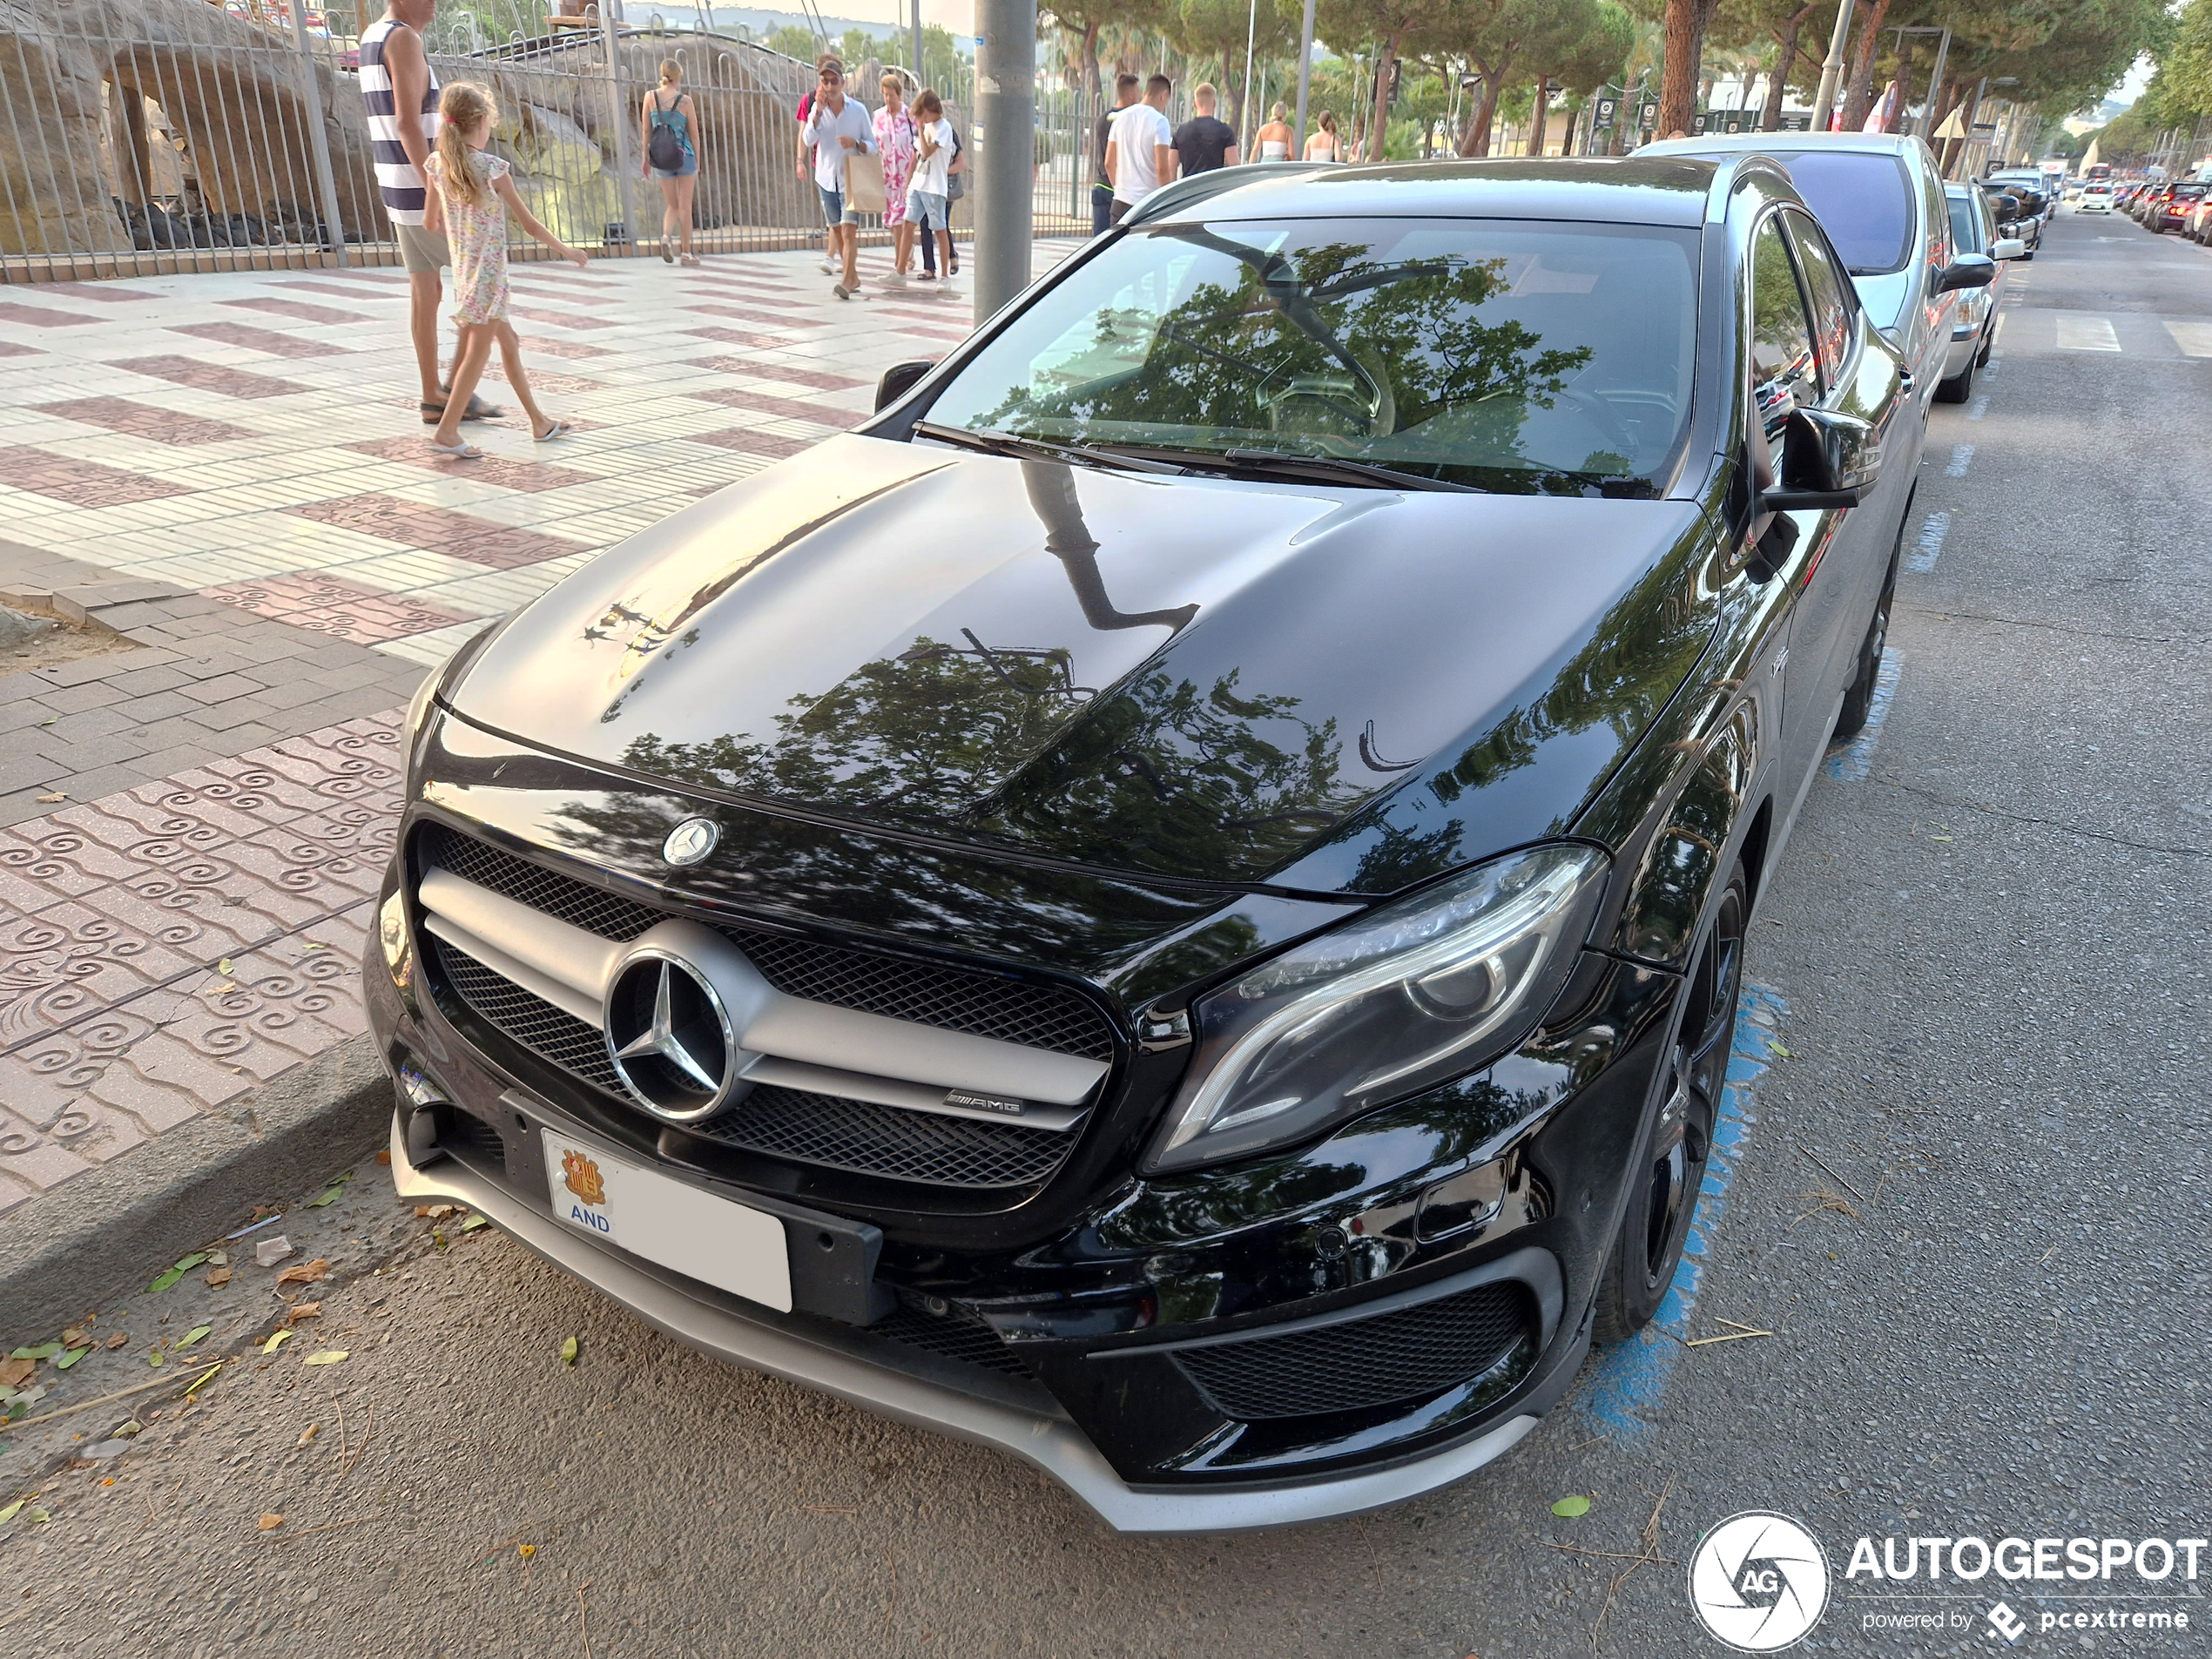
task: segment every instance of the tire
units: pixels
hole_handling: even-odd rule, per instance
[[[1985,333],[1979,344],[1974,360],[1976,368],[1986,366],[1993,347],[1993,335]]]
[[[1743,935],[1750,909],[1747,877],[1740,859],[1732,869],[1678,995],[1673,1033],[1648,1104],[1631,1171],[1629,1199],[1595,1300],[1593,1339],[1608,1344],[1627,1340],[1652,1319],[1673,1281],[1692,1222],[1712,1148],[1734,1036],[1741,987]]]
[[[1905,515],[1900,518],[1898,533],[1880,597],[1858,651],[1856,672],[1842,704],[1832,735],[1837,738],[1849,738],[1863,729],[1871,713],[1893,602],[1905,523],[1910,518],[1912,502],[1909,497]]]
[[[1939,381],[1933,395],[1935,401],[1954,404],[1966,402],[1971,395],[1976,368],[1981,358],[1978,355],[1970,355],[1968,362],[1957,376]]]

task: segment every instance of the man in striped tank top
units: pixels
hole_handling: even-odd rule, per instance
[[[436,0],[388,0],[386,11],[359,39],[359,80],[366,104],[377,184],[409,278],[411,335],[421,375],[422,420],[434,427],[442,416],[446,392],[439,370],[437,329],[442,295],[440,269],[450,263],[439,199],[427,189],[423,170],[435,143],[439,83],[426,54],[421,32],[435,17]],[[501,411],[472,395],[464,420],[496,417]]]

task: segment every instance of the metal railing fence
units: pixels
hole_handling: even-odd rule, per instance
[[[375,186],[353,35],[352,14],[287,9],[276,0],[52,0],[36,21],[0,34],[0,281],[19,282],[172,272],[395,263],[397,254]],[[822,231],[813,184],[799,176],[795,109],[813,80],[813,68],[744,39],[661,24],[622,28],[593,16],[550,31],[486,43],[472,13],[461,13],[432,31],[430,57],[442,82],[474,81],[489,88],[501,111],[493,140],[533,212],[565,239],[608,257],[637,253],[659,234],[664,206],[657,183],[643,174],[639,109],[665,57],[677,59],[694,101],[701,169],[694,197],[695,240],[703,252],[747,252],[819,245]],[[1033,185],[1038,234],[1088,231],[1088,111],[1079,93],[1051,88],[1040,95]],[[965,138],[973,66],[966,63],[941,95]],[[849,66],[873,105],[878,64]],[[885,228],[869,222],[863,240],[887,240]]]

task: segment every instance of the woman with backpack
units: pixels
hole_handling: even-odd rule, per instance
[[[658,180],[664,201],[660,253],[664,262],[677,262],[670,244],[679,243],[683,266],[696,266],[699,262],[692,249],[692,202],[699,165],[692,98],[681,87],[681,64],[671,57],[659,64],[660,85],[646,94],[640,110],[645,174]]]

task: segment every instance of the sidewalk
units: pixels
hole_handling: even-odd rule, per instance
[[[533,597],[610,543],[863,417],[885,366],[945,352],[967,332],[969,304],[914,288],[839,302],[810,254],[718,258],[695,270],[638,260],[516,267],[516,314],[542,402],[580,428],[553,446],[536,446],[521,420],[468,428],[489,457],[456,464],[430,455],[416,412],[403,280],[388,272],[231,273],[10,288],[0,300],[0,587],[113,629],[122,649],[0,678],[0,1211],[10,1217],[1,1286],[60,1238],[98,1229],[68,1184],[214,1116],[263,1135],[253,1102],[362,1031],[354,978],[365,922],[399,806],[395,729],[418,678],[489,618]],[[106,1178],[78,1189],[105,1206],[134,1183]],[[1040,270],[1074,245],[1039,243]]]

